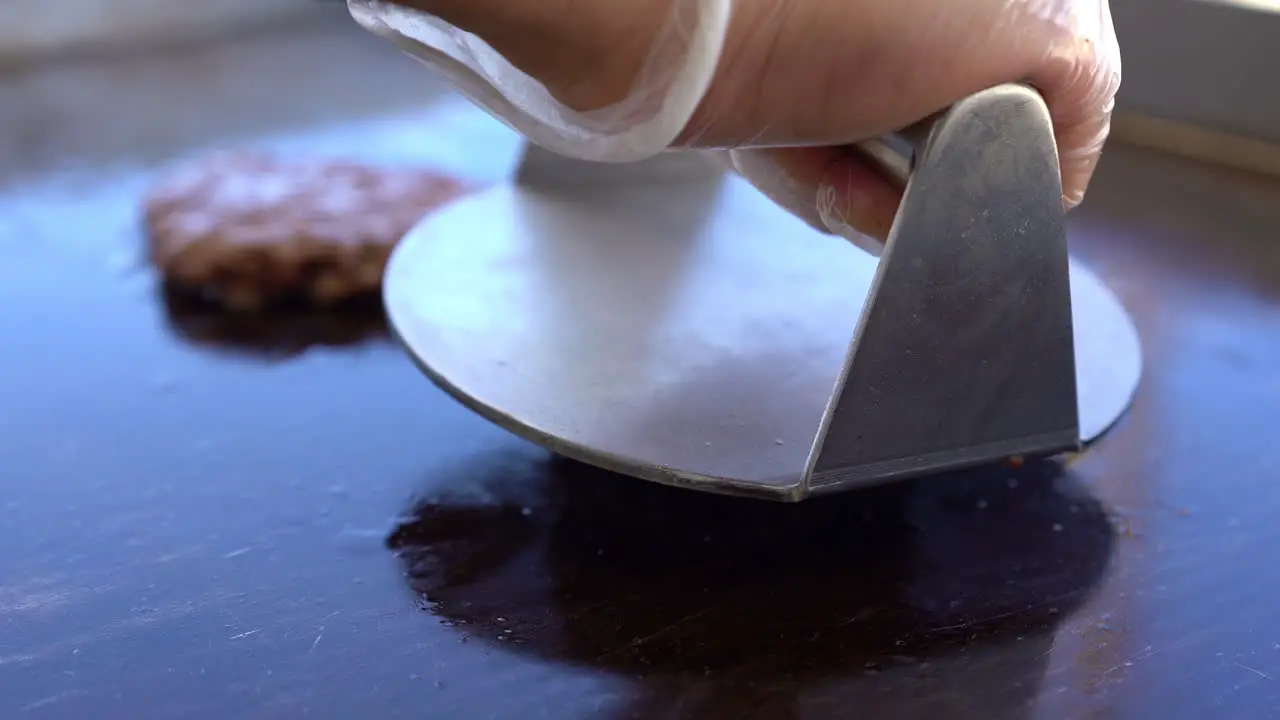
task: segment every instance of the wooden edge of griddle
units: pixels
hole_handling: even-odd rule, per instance
[[[1191,124],[1159,118],[1131,111],[1118,111],[1113,120],[1111,141],[1155,150],[1250,172],[1276,176],[1280,176],[1280,144],[1233,134]]]

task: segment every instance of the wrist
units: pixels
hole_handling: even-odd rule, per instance
[[[425,12],[481,39],[522,72],[540,82],[555,99],[575,111],[585,112],[606,107],[626,99],[666,20],[672,0],[630,0],[605,3],[589,0],[395,0],[395,4]]]

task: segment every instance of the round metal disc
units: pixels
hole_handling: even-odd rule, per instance
[[[782,477],[799,479],[843,361],[875,269],[877,260],[841,239],[818,233],[771,203],[737,177],[722,180],[579,190],[569,198],[511,185],[465,199],[426,220],[400,243],[388,267],[383,291],[393,329],[428,376],[464,404],[512,432],[572,458],[642,478],[699,487],[721,477],[768,492]],[[1085,442],[1098,437],[1125,411],[1138,384],[1142,360],[1136,331],[1118,300],[1086,268],[1071,264],[1081,430]]]

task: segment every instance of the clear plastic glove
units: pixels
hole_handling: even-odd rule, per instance
[[[850,145],[910,125],[975,92],[1004,82],[1025,81],[1044,94],[1054,122],[1062,170],[1065,206],[1074,208],[1082,199],[1109,131],[1113,100],[1120,83],[1120,55],[1107,0],[773,0],[347,0],[353,15],[364,27],[393,41],[448,76],[459,90],[537,144],[564,155],[595,161],[634,161],[674,148],[727,150],[733,167],[772,199],[814,225],[859,242],[858,234],[884,238],[902,195]]]

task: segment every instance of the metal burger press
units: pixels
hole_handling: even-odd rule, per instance
[[[905,181],[905,196],[879,259],[839,238],[817,232],[699,154],[675,153],[633,165],[583,164],[528,147],[514,182],[463,200],[423,221],[396,249],[385,276],[385,302],[395,332],[426,375],[463,404],[502,427],[564,456],[639,478],[700,490],[786,501],[1003,460],[1076,451],[1105,432],[1130,404],[1142,369],[1137,333],[1120,303],[1094,275],[1068,256],[1057,154],[1049,113],[1037,92],[1009,84],[973,95],[941,114],[924,133],[882,139],[864,148]]]

